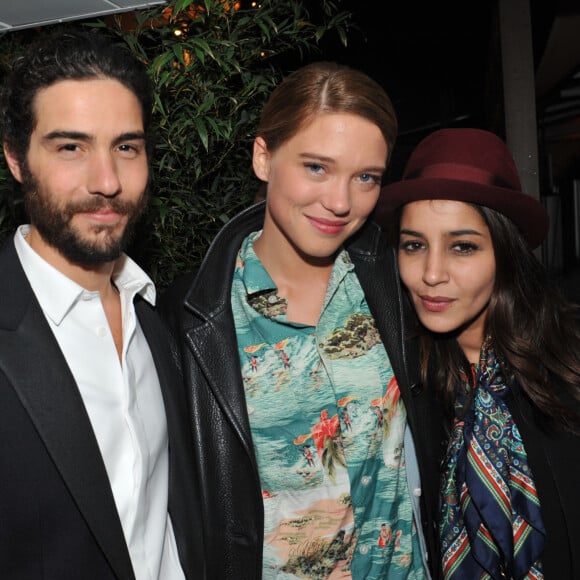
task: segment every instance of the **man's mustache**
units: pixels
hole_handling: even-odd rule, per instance
[[[116,198],[107,198],[99,196],[95,196],[94,198],[81,201],[69,202],[64,210],[69,217],[77,213],[92,213],[104,210],[112,211],[120,215],[126,215],[133,212],[135,208],[141,205],[140,201],[134,202]]]

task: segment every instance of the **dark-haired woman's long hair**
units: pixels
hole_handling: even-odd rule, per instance
[[[486,334],[491,335],[496,353],[504,361],[506,373],[513,375],[520,387],[551,424],[560,425],[573,432],[580,432],[580,418],[577,413],[580,400],[580,325],[578,321],[579,309],[577,305],[568,301],[551,281],[547,271],[535,256],[511,220],[489,208],[474,206],[482,215],[490,229],[496,260],[496,280],[486,319]],[[469,375],[469,364],[456,340],[457,333],[445,335],[435,335],[422,329],[421,336],[424,381],[428,374],[434,383],[445,406],[452,413],[455,397],[456,387],[462,373]]]

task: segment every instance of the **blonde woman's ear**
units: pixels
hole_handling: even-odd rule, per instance
[[[255,175],[262,181],[266,183],[269,179],[270,163],[271,157],[265,140],[261,137],[255,137],[253,148],[253,167]]]

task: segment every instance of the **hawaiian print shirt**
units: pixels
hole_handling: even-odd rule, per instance
[[[336,259],[317,327],[290,323],[286,317],[286,300],[277,296],[275,285],[253,250],[253,242],[261,233],[256,231],[245,240],[240,250],[233,279],[232,302],[248,411],[261,482],[265,513],[264,579],[333,578],[376,579],[425,578],[407,485],[403,441],[407,415],[389,361],[348,254],[343,250]]]

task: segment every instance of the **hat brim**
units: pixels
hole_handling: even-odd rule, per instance
[[[386,221],[394,210],[401,206],[416,201],[438,199],[457,201],[477,204],[496,210],[511,219],[517,226],[531,247],[535,248],[540,245],[546,236],[549,228],[549,216],[544,206],[534,198],[527,194],[509,189],[491,185],[457,180],[436,178],[414,178],[400,181],[383,186],[375,214],[375,218],[379,221]]]

